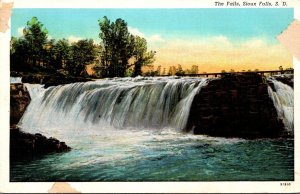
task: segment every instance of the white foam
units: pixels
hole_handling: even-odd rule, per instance
[[[275,90],[274,92],[270,86],[268,88],[269,97],[270,96],[272,100],[277,111],[278,117],[283,120],[283,123],[285,127],[288,132],[292,132],[294,128],[294,93],[293,88],[292,88],[286,84],[283,83],[272,78],[268,78],[274,85]]]
[[[106,127],[123,128],[132,127],[137,129],[142,128],[150,128],[159,129],[167,127],[180,131],[185,128],[189,114],[190,108],[193,101],[194,97],[207,82],[207,78],[171,77],[137,77],[135,78],[116,78],[97,80],[92,82],[78,83],[57,86],[44,89],[43,86],[36,84],[26,84],[32,100],[19,124],[25,130],[37,131],[46,133],[51,129],[63,128],[65,130],[70,130],[92,128],[97,128],[100,130]]]

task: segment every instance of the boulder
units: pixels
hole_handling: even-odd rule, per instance
[[[251,138],[274,137],[278,137],[283,134],[284,128],[282,120],[278,119],[276,110],[271,99],[268,94],[268,87],[267,83],[263,77],[255,73],[247,73],[243,74],[229,74],[219,79],[211,80],[206,87],[201,90],[195,97],[191,107],[190,114],[187,126],[187,130],[193,130],[195,134],[204,134],[212,136],[233,137]],[[202,90],[206,91],[203,94]]]
[[[30,102],[30,96],[26,88],[23,84],[10,84],[10,125],[14,125],[18,123],[25,111]]]
[[[61,142],[58,140],[52,137],[48,138],[38,133],[34,134],[26,133],[22,131],[18,128],[14,126],[10,128],[10,158],[14,160],[18,159],[27,158],[31,158],[36,156],[40,156],[45,154],[59,152],[66,152],[71,150],[71,148],[64,143],[66,142]]]

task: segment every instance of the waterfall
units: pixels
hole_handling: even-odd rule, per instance
[[[268,78],[268,80],[272,82],[274,85],[275,90],[274,92],[270,86],[268,88],[269,97],[270,96],[272,100],[277,111],[278,117],[283,120],[283,123],[287,131],[288,132],[292,132],[294,128],[294,93],[293,89],[289,86],[281,82],[276,80],[273,78]]]
[[[44,87],[44,85],[36,84],[32,84],[24,83],[24,84],[26,87],[28,91],[31,98],[31,99],[35,99],[39,96],[42,96],[45,90]]]
[[[111,127],[118,128],[133,127],[137,129],[144,128],[151,128],[160,129],[166,127],[181,130],[185,128],[189,115],[191,105],[194,97],[203,86],[207,84],[207,79],[203,78],[199,78],[159,77],[152,78],[148,77],[137,77],[135,78],[120,78],[106,79],[82,83],[76,83],[51,87],[44,89],[43,86],[35,84],[26,84],[32,100],[26,110],[19,124],[21,128],[28,130],[37,131],[43,130],[51,128],[70,129],[78,129]]]
[[[10,77],[10,82],[11,84],[22,83],[22,77]]]

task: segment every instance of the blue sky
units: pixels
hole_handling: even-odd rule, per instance
[[[230,51],[234,52],[215,62],[226,64],[232,55],[238,50],[232,51],[232,49],[242,49],[252,45],[261,48],[263,43],[266,48],[279,45],[276,36],[282,32],[289,24],[293,19],[293,9],[289,8],[265,9],[212,9],[207,9],[13,9],[11,24],[11,29],[12,36],[20,36],[23,28],[31,17],[36,16],[44,25],[48,29],[50,37],[55,39],[66,38],[72,41],[85,38],[91,38],[100,43],[98,36],[99,32],[98,20],[106,16],[112,21],[118,18],[124,19],[128,24],[131,33],[142,36],[146,38],[150,47],[158,52],[157,56],[160,63],[172,64],[176,62],[172,59],[171,52],[182,52],[187,49],[178,49],[181,43],[184,47],[189,45],[194,48],[205,49],[214,45],[223,44],[231,47],[225,47],[222,53]],[[206,64],[203,60],[196,56],[202,53],[195,53],[195,57],[190,54],[189,59],[194,59],[189,61],[184,60],[180,63],[187,64],[197,63]],[[288,53],[282,53],[286,58],[282,61],[287,61]],[[277,48],[278,54],[281,48]],[[213,61],[208,62],[213,64]],[[243,45],[248,42],[249,44]],[[269,55],[268,53],[262,53]]]
[[[73,35],[78,37],[98,39],[99,29],[98,24],[98,20],[105,16],[112,20],[119,18],[125,19],[130,27],[138,29],[146,35],[156,34],[160,34],[165,38],[203,36],[209,36],[222,35],[231,38],[246,38],[258,36],[258,35],[268,37],[272,39],[282,31],[293,19],[293,9],[14,9],[12,19],[12,36],[18,36],[18,28],[25,26],[27,21],[31,19],[32,16],[36,16],[45,26],[49,30],[49,34],[54,38],[61,38]]]

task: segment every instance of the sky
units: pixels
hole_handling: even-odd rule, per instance
[[[199,65],[199,72],[218,72],[222,70],[228,71],[231,69],[238,71],[251,69],[268,70],[278,69],[279,66],[288,67],[292,67],[292,55],[278,42],[276,38],[293,20],[293,9],[289,8],[247,9],[243,8],[239,9],[222,9],[208,8],[192,9],[187,9],[13,9],[11,24],[11,30],[12,36],[18,37],[22,36],[22,31],[28,21],[34,16],[38,18],[48,30],[50,38],[58,39],[65,38],[72,42],[87,38],[91,38],[96,42],[100,43],[98,20],[106,16],[112,21],[121,18],[127,22],[129,31],[133,34],[146,38],[148,45],[148,49],[155,50],[156,54],[155,66],[161,65],[166,68],[172,65],[177,66],[179,63],[184,69],[188,68],[192,65]]]

